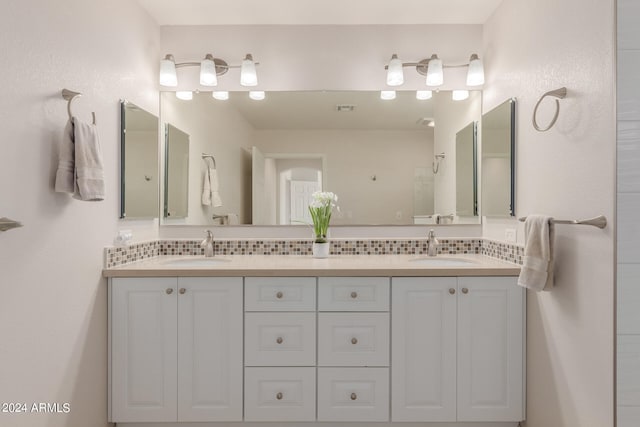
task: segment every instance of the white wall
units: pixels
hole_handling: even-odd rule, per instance
[[[613,324],[615,139],[614,110],[614,2],[607,0],[543,0],[534,2],[526,0],[510,0],[504,2],[484,27],[484,50],[487,79],[483,96],[483,108],[485,112],[511,97],[517,97],[516,150],[516,216],[542,212],[560,219],[584,218],[605,214],[611,224],[605,229],[564,225],[556,226],[556,288],[550,292],[528,294],[527,391],[527,427],[603,427],[613,425]],[[545,133],[536,132],[531,125],[531,115],[537,100],[545,91],[567,86],[569,96],[561,102],[560,116],[555,127]],[[497,221],[489,219],[483,224],[485,237],[503,239],[505,228],[518,227],[516,220]],[[549,104],[541,108],[541,117],[549,118]]]
[[[638,245],[640,230],[637,225],[640,206],[640,100],[638,69],[640,62],[640,32],[637,27],[640,20],[640,4],[633,0],[617,0],[618,14],[617,102],[618,134],[617,138],[618,156],[617,210],[618,214],[617,289],[617,336],[618,340],[617,369],[617,414],[619,427],[634,427],[640,424],[640,252]]]
[[[67,402],[72,405],[70,414],[0,414],[0,425],[16,427],[69,427],[106,426],[107,318],[106,281],[101,278],[104,246],[111,244],[117,228],[133,228],[137,238],[157,237],[157,224],[153,221],[119,222],[119,98],[126,98],[148,111],[157,114],[157,60],[159,56],[159,28],[136,3],[125,0],[102,1],[92,0],[25,0],[18,2],[4,2],[0,16],[2,64],[0,74],[3,87],[0,108],[3,130],[0,159],[0,214],[23,222],[25,227],[0,234],[0,402]],[[57,149],[67,117],[66,104],[60,94],[63,87],[83,92],[85,96],[74,102],[74,113],[88,121],[92,110],[96,112],[105,168],[106,198],[103,202],[81,202],[52,191],[57,161]]]

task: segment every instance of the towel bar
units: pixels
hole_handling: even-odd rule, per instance
[[[202,159],[206,162],[207,159],[211,159],[213,167],[213,169],[215,169],[217,168],[215,159],[213,155],[202,153]]]
[[[578,220],[558,220],[554,219],[552,222],[555,224],[561,224],[582,225],[589,225],[597,227],[601,229],[605,228],[607,224],[607,220],[605,216],[601,215],[596,217],[588,219]],[[526,217],[522,217],[518,220],[523,223],[526,219]]]

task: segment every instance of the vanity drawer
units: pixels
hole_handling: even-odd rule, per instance
[[[245,421],[315,421],[315,412],[316,388],[315,379],[316,375],[315,368],[245,368],[245,380],[244,417]]]
[[[389,368],[318,368],[318,421],[357,421],[364,422],[389,421]]]
[[[323,366],[389,366],[389,313],[320,313],[318,319],[318,365]]]
[[[382,277],[322,277],[318,279],[318,306],[320,311],[389,311],[389,305],[390,279]]]
[[[316,277],[247,277],[245,280],[245,311],[315,311],[316,307]]]
[[[245,313],[245,366],[315,366],[316,354],[316,313]]]

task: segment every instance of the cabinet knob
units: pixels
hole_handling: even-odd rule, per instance
[[[276,298],[278,299],[282,299],[283,297],[283,292],[279,291],[278,293],[277,291]]]
[[[462,288],[462,293],[464,294],[468,294],[469,290],[468,288]]]
[[[173,292],[173,288],[167,288],[166,290],[166,294],[171,295]]]
[[[358,339],[355,337],[354,337],[351,339],[351,343],[354,345],[358,343]]]
[[[283,393],[282,392],[278,392],[276,395],[276,399],[278,400],[282,400],[283,396]]]
[[[358,297],[358,296],[357,292],[353,291],[352,291],[350,295],[351,298],[354,299]]]
[[[449,293],[453,295],[456,292],[454,288],[450,288],[449,291]]]
[[[357,394],[355,393],[351,393],[350,398],[352,400],[356,400],[357,398]]]
[[[184,288],[180,288],[179,291],[180,294],[184,294],[186,293],[186,289]]]
[[[282,337],[278,337],[276,340],[277,344],[282,344],[284,340],[283,339]]]

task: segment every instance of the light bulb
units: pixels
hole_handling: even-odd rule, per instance
[[[427,100],[432,98],[432,91],[424,90],[420,90],[416,91],[416,99],[419,100]]]
[[[221,100],[228,100],[229,98],[229,92],[227,91],[214,91],[212,92],[212,96],[214,99]]]
[[[257,79],[256,67],[251,54],[247,54],[241,65],[241,77],[240,84],[243,86],[255,86],[258,84]]]
[[[264,100],[265,98],[265,92],[263,91],[250,91],[249,93],[249,97],[253,100]]]
[[[383,90],[380,93],[380,98],[383,100],[392,100],[396,98],[396,91],[392,90],[391,91]]]
[[[192,100],[193,96],[193,92],[191,91],[176,91],[176,96],[178,99],[185,100]]]
[[[426,86],[439,86],[443,84],[443,65],[442,60],[439,59],[435,53],[430,59],[428,63],[426,82]]]
[[[483,85],[485,81],[484,76],[484,70],[482,61],[479,58],[477,54],[472,54],[470,58],[470,62],[468,67],[467,80],[467,86],[476,86]]]
[[[177,77],[174,57],[168,53],[160,62],[159,84],[163,86],[168,86],[173,87],[177,86]]]
[[[467,90],[453,90],[452,93],[452,100],[457,101],[465,100],[465,99],[469,98],[469,91]]]
[[[404,83],[403,68],[402,61],[398,58],[396,54],[393,54],[388,66],[387,75],[387,85],[392,86],[399,86]]]
[[[215,64],[213,56],[211,54],[207,54],[205,58],[201,61],[200,68],[200,84],[204,86],[217,86],[217,77]]]

